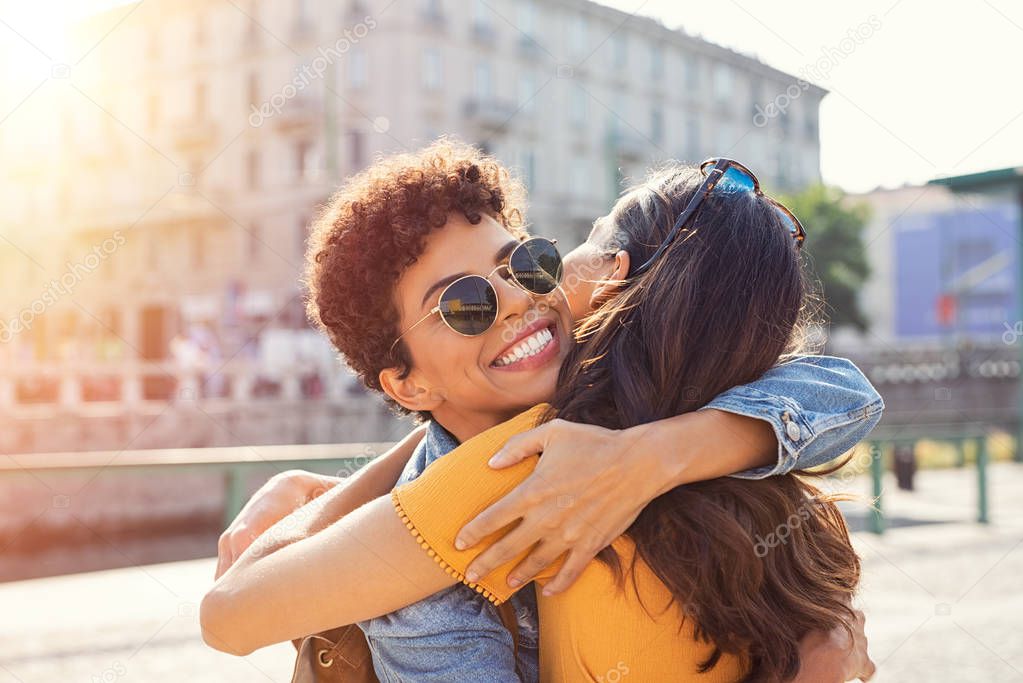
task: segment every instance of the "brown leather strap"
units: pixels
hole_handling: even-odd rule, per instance
[[[517,616],[514,608],[509,601],[496,605],[502,622],[505,627],[511,634],[513,643],[513,652],[517,657],[519,646],[519,629]]]

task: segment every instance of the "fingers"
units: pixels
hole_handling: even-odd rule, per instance
[[[556,421],[552,421],[513,437],[492,457],[488,463],[491,468],[498,469],[514,465],[529,457],[542,452],[547,439]]]
[[[543,589],[543,595],[552,596],[562,592],[571,586],[579,577],[596,553],[592,553],[573,550],[569,554],[565,562],[552,581],[546,584]]]
[[[225,531],[220,537],[218,541],[218,561],[215,573],[215,580],[219,579],[227,570],[233,562],[227,537],[228,531]]]
[[[258,535],[249,529],[247,525],[242,524],[230,527],[223,533],[218,541],[218,562],[215,575],[215,580],[225,573],[256,539]]]
[[[513,559],[539,539],[535,531],[524,528],[524,525],[520,525],[473,560],[466,571],[466,578],[471,582],[475,582],[498,567]]]
[[[555,563],[565,551],[564,545],[541,541],[533,549],[528,556],[515,567],[509,575],[508,585],[514,588],[521,586],[532,580],[542,571]]]
[[[528,486],[530,480],[528,479],[515,489],[489,507],[478,515],[461,529],[455,539],[455,547],[459,550],[463,550],[473,547],[482,539],[516,521],[524,516],[539,501],[533,500],[531,490]]]

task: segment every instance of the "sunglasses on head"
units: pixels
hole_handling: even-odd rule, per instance
[[[440,293],[437,305],[418,321],[407,328],[392,342],[391,349],[410,331],[435,314],[439,314],[445,325],[462,336],[477,336],[489,330],[498,319],[498,294],[490,280],[494,273],[504,270],[512,283],[531,295],[548,295],[560,285],[562,278],[562,259],[554,241],[542,238],[531,238],[517,245],[510,253],[507,262],[498,266],[485,277],[478,275],[466,275],[448,284]]]
[[[777,201],[765,195],[761,190],[758,180],[750,170],[739,162],[725,158],[709,158],[700,165],[700,169],[705,179],[684,210],[679,215],[668,235],[652,256],[641,266],[630,273],[629,277],[635,277],[647,271],[675,240],[687,222],[692,218],[706,198],[714,191],[726,193],[749,192],[766,199],[777,211],[783,226],[789,231],[796,243],[797,248],[801,248],[806,236],[805,230],[794,214]]]

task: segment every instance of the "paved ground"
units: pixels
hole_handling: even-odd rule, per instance
[[[855,540],[865,562],[861,603],[867,613],[872,654],[879,665],[878,682],[946,681],[1023,681],[1023,484],[1022,466],[1003,465],[992,468],[992,525],[983,527],[970,522],[974,514],[972,470],[921,473],[916,494],[886,492],[885,510],[904,524],[879,537],[857,532]],[[0,683],[198,681],[219,683],[290,680],[291,646],[270,647],[242,660],[205,649],[198,635],[196,606],[213,573],[213,560],[206,559],[0,584]],[[854,523],[864,510],[855,504],[847,511]],[[849,482],[851,490],[866,491],[865,479]]]

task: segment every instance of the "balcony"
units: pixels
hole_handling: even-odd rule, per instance
[[[286,102],[276,112],[272,108],[267,112],[272,117],[275,125],[281,132],[293,132],[314,129],[323,123],[323,99],[309,94],[301,93]]]
[[[471,98],[465,101],[463,108],[463,116],[470,123],[488,130],[500,131],[505,129],[518,113],[518,108],[515,103],[509,100],[503,100],[491,97],[484,98]]]
[[[218,143],[220,137],[218,128],[213,122],[196,119],[179,122],[172,127],[173,143],[178,150],[186,154],[191,154],[215,151],[215,147]]]
[[[622,159],[640,160],[648,156],[652,144],[640,134],[629,128],[617,128],[608,132],[606,143],[608,150]]]
[[[473,40],[481,44],[489,47],[493,47],[496,41],[496,33],[493,24],[477,20],[473,22],[471,32]]]
[[[446,19],[441,9],[432,5],[419,12],[419,18],[422,25],[435,30],[444,30],[446,23]]]
[[[531,34],[522,33],[517,42],[517,48],[520,55],[525,58],[530,59],[539,59],[545,51]]]

